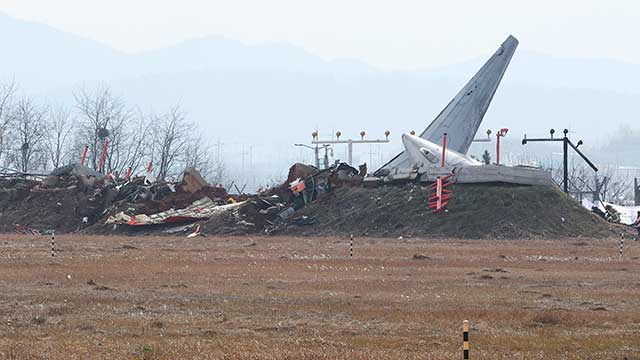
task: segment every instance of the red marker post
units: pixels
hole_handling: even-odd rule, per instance
[[[99,166],[99,172],[102,173],[104,165],[104,162],[108,147],[109,141],[107,140],[105,140],[105,142],[101,156]]]
[[[506,136],[508,130],[507,128],[503,128],[497,132],[496,137],[497,135],[496,150],[496,165],[500,165],[500,138]]]
[[[89,145],[86,145],[84,150],[83,153],[81,160],[81,165],[84,165],[88,151],[89,147]]]

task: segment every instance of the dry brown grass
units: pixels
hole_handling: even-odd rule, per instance
[[[628,243],[624,260],[617,259],[617,240],[517,241],[473,241],[402,239],[355,239],[355,257],[349,259],[346,238],[226,237],[193,238],[57,236],[60,253],[52,260],[47,237],[0,236],[0,359],[400,359],[461,359],[461,320],[471,321],[471,346],[473,359],[640,359],[640,244]]]

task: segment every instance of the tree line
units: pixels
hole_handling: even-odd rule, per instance
[[[94,170],[124,178],[130,168],[133,174],[144,174],[151,162],[153,175],[160,180],[170,180],[178,177],[186,167],[196,167],[209,182],[219,184],[226,180],[225,166],[219,157],[213,156],[213,146],[178,104],[163,113],[150,112],[145,113],[137,107],[127,104],[123,98],[115,94],[109,86],[102,84],[92,89],[82,86],[73,93],[73,106],[51,105],[39,102],[31,97],[21,94],[15,81],[0,83],[0,164],[5,172],[32,173],[47,173],[60,166],[80,162],[86,147],[87,152],[84,164]]]

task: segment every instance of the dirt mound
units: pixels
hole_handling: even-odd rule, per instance
[[[343,235],[347,234],[390,237],[405,236],[473,238],[506,238],[511,239],[534,238],[605,237],[609,235],[609,224],[585,209],[576,201],[553,187],[537,186],[511,186],[491,184],[458,184],[453,186],[453,196],[446,213],[432,214],[427,206],[428,188],[413,184],[373,188],[337,188],[296,212],[285,227],[279,233],[302,235]]]
[[[224,188],[209,185],[202,181],[198,183],[198,172],[193,169],[188,173],[192,176],[180,183],[155,182],[149,185],[142,176],[126,182],[97,173],[82,165],[74,164],[55,169],[51,176],[34,180],[23,177],[19,178],[0,179],[0,233],[16,232],[41,232],[53,231],[66,233],[80,231],[92,233],[111,233],[113,226],[105,221],[111,216],[123,211],[130,215],[139,214],[154,214],[173,209],[184,209],[196,201],[207,198],[217,205],[225,205],[229,196]],[[157,229],[151,228],[149,232],[153,232]]]
[[[108,189],[104,190],[88,191],[83,188],[83,184],[75,178],[61,178],[57,188],[45,188],[41,182],[18,179],[0,181],[0,233],[14,232],[17,224],[42,231],[53,230],[60,232],[71,232],[79,230],[84,226],[83,217],[89,223],[94,222],[104,210],[110,196]]]

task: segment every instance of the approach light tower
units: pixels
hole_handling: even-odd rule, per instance
[[[568,150],[569,146],[596,172],[598,172],[598,168],[577,148],[584,144],[580,139],[575,146],[567,136],[569,130],[564,128],[563,132],[564,136],[561,138],[554,138],[555,130],[553,128],[549,130],[550,136],[549,138],[527,138],[525,134],[522,140],[522,145],[525,145],[529,142],[563,142],[563,191],[568,194],[569,193],[568,164]]]
[[[375,144],[390,143],[389,137],[391,131],[387,130],[384,132],[385,138],[384,140],[380,139],[366,140],[364,138],[367,132],[363,131],[360,132],[361,139],[359,140],[347,139],[349,140],[340,140],[342,133],[339,131],[336,132],[336,140],[318,140],[318,134],[317,130],[312,133],[312,144],[326,146],[324,145],[347,144],[348,146],[348,156],[347,163],[352,166],[353,158],[353,144]]]

